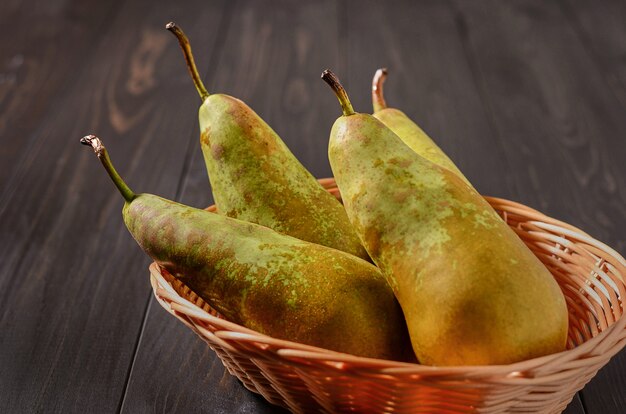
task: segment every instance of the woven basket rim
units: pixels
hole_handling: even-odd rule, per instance
[[[218,330],[214,333],[217,337],[232,338],[236,336],[237,340],[268,344],[275,349],[274,353],[287,360],[290,364],[307,365],[305,360],[321,360],[335,363],[338,370],[345,370],[344,362],[352,371],[376,369],[379,373],[401,373],[411,375],[458,375],[486,377],[505,377],[517,381],[529,380],[533,378],[528,371],[548,364],[571,360],[570,356],[577,353],[584,355],[595,348],[609,336],[616,336],[621,332],[623,337],[615,340],[626,339],[626,312],[605,329],[592,338],[573,348],[556,353],[503,365],[430,366],[421,364],[372,358],[361,357],[282,339],[274,338],[213,315],[189,300],[181,296],[165,277],[164,273],[174,278],[154,261],[149,267],[155,296],[163,306],[170,307],[177,314],[184,308],[185,313],[190,312],[195,317],[206,322],[227,327],[232,330]],[[626,259],[613,249],[574,226],[552,218],[536,210],[517,202],[495,197],[483,196],[492,205],[503,205],[514,209],[521,208],[527,217],[529,212],[537,219],[528,222],[542,229],[559,233],[572,238],[580,240],[605,252],[615,259],[615,272],[621,280],[621,291],[626,292],[624,281],[626,274]],[[321,185],[328,190],[336,184],[333,178],[319,179]],[[171,306],[160,298],[165,297],[177,306]]]

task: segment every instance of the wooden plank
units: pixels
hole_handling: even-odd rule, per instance
[[[180,51],[167,47],[172,39],[162,26],[170,19],[185,16],[185,28],[210,52],[225,2],[198,2],[188,5],[194,14],[167,1],[146,1],[125,2],[92,53],[85,53],[80,64],[73,67],[73,80],[67,92],[44,117],[29,120],[37,123],[31,145],[20,169],[0,196],[0,304],[0,389],[2,412],[114,412],[119,406],[150,294],[146,268],[148,262],[124,227],[120,215],[122,201],[92,152],[77,143],[85,133],[96,132],[104,139],[119,170],[133,188],[173,197],[178,186],[194,124],[182,115],[195,110],[197,97],[187,93],[188,77],[179,67]],[[202,68],[208,67],[208,57],[201,57]]]
[[[576,225],[622,252],[626,249],[626,224],[623,219],[626,215],[626,188],[620,184],[620,178],[626,176],[626,165],[623,161],[626,150],[626,143],[622,138],[626,132],[626,120],[618,98],[607,84],[598,66],[586,51],[557,4],[537,1],[491,2],[476,4],[458,1],[456,5],[470,46],[483,80],[482,84],[500,136],[508,142],[510,160],[527,191],[521,201],[531,203],[548,214]],[[614,358],[581,393],[588,412],[621,413],[626,409],[626,389],[623,377],[626,359],[623,352]]]
[[[85,56],[93,54],[97,40],[101,38],[109,19],[116,11],[119,0],[106,2],[70,0],[51,3],[30,1],[16,3],[4,2],[0,5],[0,23],[5,34],[0,41],[0,184],[8,183],[11,175],[18,173],[21,161],[37,136],[34,132],[39,120],[50,111],[60,110],[59,105],[75,78],[77,67],[85,61]]]
[[[337,11],[334,2],[326,0],[297,4],[286,1],[248,1],[238,2],[219,57],[211,62],[206,78],[209,91],[229,94],[245,101],[275,129],[299,159],[317,176],[330,176],[326,152],[329,129],[337,115],[336,101],[318,77],[326,66],[340,66],[337,39]],[[122,411],[130,413],[155,412],[209,412],[216,413],[247,412],[272,413],[280,411],[243,387],[234,377],[230,376],[207,345],[153,301],[150,307],[146,326],[139,346]],[[186,176],[181,201],[201,208],[212,202],[206,171],[196,134],[192,150],[193,158]],[[197,112],[194,107],[182,118],[197,124]],[[198,52],[203,50],[202,39],[191,39]],[[186,85],[188,95],[197,97],[189,81]],[[185,72],[183,63],[179,60],[178,71]]]
[[[621,0],[608,0],[600,2],[589,0],[561,0],[560,2],[563,12],[577,34],[581,43],[585,46],[590,57],[595,63],[602,74],[611,91],[621,102],[622,107],[626,109],[626,61],[624,57],[626,53],[626,24],[626,3]]]

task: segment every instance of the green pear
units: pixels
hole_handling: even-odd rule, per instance
[[[80,142],[92,147],[124,198],[123,219],[128,229],[137,242],[150,257],[186,285],[229,320],[270,336],[366,357],[401,360],[406,360],[411,353],[407,330],[400,307],[380,271],[370,263],[347,253],[284,235],[265,227],[186,206],[151,194],[134,194],[115,170],[101,141],[96,136],[86,136]]]
[[[565,350],[568,326],[568,314],[564,296],[552,275],[482,197],[459,176],[410,150],[395,133],[372,115],[355,113],[344,90],[335,76],[327,70],[322,76],[335,91],[343,108],[343,115],[334,124],[330,135],[329,158],[346,210],[364,245],[391,285],[405,315],[413,348],[420,362],[429,365],[469,365],[506,364]]]
[[[372,99],[374,111],[373,115],[400,137],[403,142],[415,152],[428,160],[453,172],[463,179],[467,184],[472,185],[469,181],[453,162],[433,140],[414,122],[401,110],[387,107],[383,92],[383,85],[387,75],[387,68],[377,69],[372,82]]]
[[[201,146],[215,202],[219,213],[235,218],[259,224],[299,239],[338,249],[365,259],[368,257],[349,221],[345,211],[339,202],[322,187],[297,159],[272,128],[248,106],[240,100],[224,94],[209,94],[199,77],[186,35],[173,23],[169,23],[166,28],[176,35],[182,48],[191,74],[202,100],[199,116]]]

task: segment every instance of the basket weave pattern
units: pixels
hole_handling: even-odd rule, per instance
[[[502,199],[485,197],[492,206],[552,273],[565,295],[569,312],[569,333],[566,351],[509,365],[494,366],[438,367],[363,358],[269,337],[225,320],[192,291],[155,263],[150,266],[151,281],[155,295],[160,304],[200,336],[217,354],[230,373],[234,375],[250,390],[260,394],[271,403],[283,406],[295,412],[348,412],[483,413],[561,413],[573,397],[610,359],[626,345],[626,284],[626,261],[615,251],[576,228],[523,205]],[[327,190],[339,197],[333,178],[320,181]]]

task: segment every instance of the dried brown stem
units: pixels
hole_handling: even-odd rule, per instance
[[[332,88],[336,95],[341,105],[343,111],[343,115],[346,116],[352,115],[355,113],[352,106],[346,91],[341,84],[337,76],[333,72],[326,68],[322,74],[321,78]]]
[[[181,28],[177,26],[174,22],[169,22],[166,26],[167,30],[174,34],[177,38],[184,55],[187,66],[195,86],[203,102],[209,95],[209,94],[202,81],[198,72],[194,59],[189,41],[187,37],[184,33]]]

